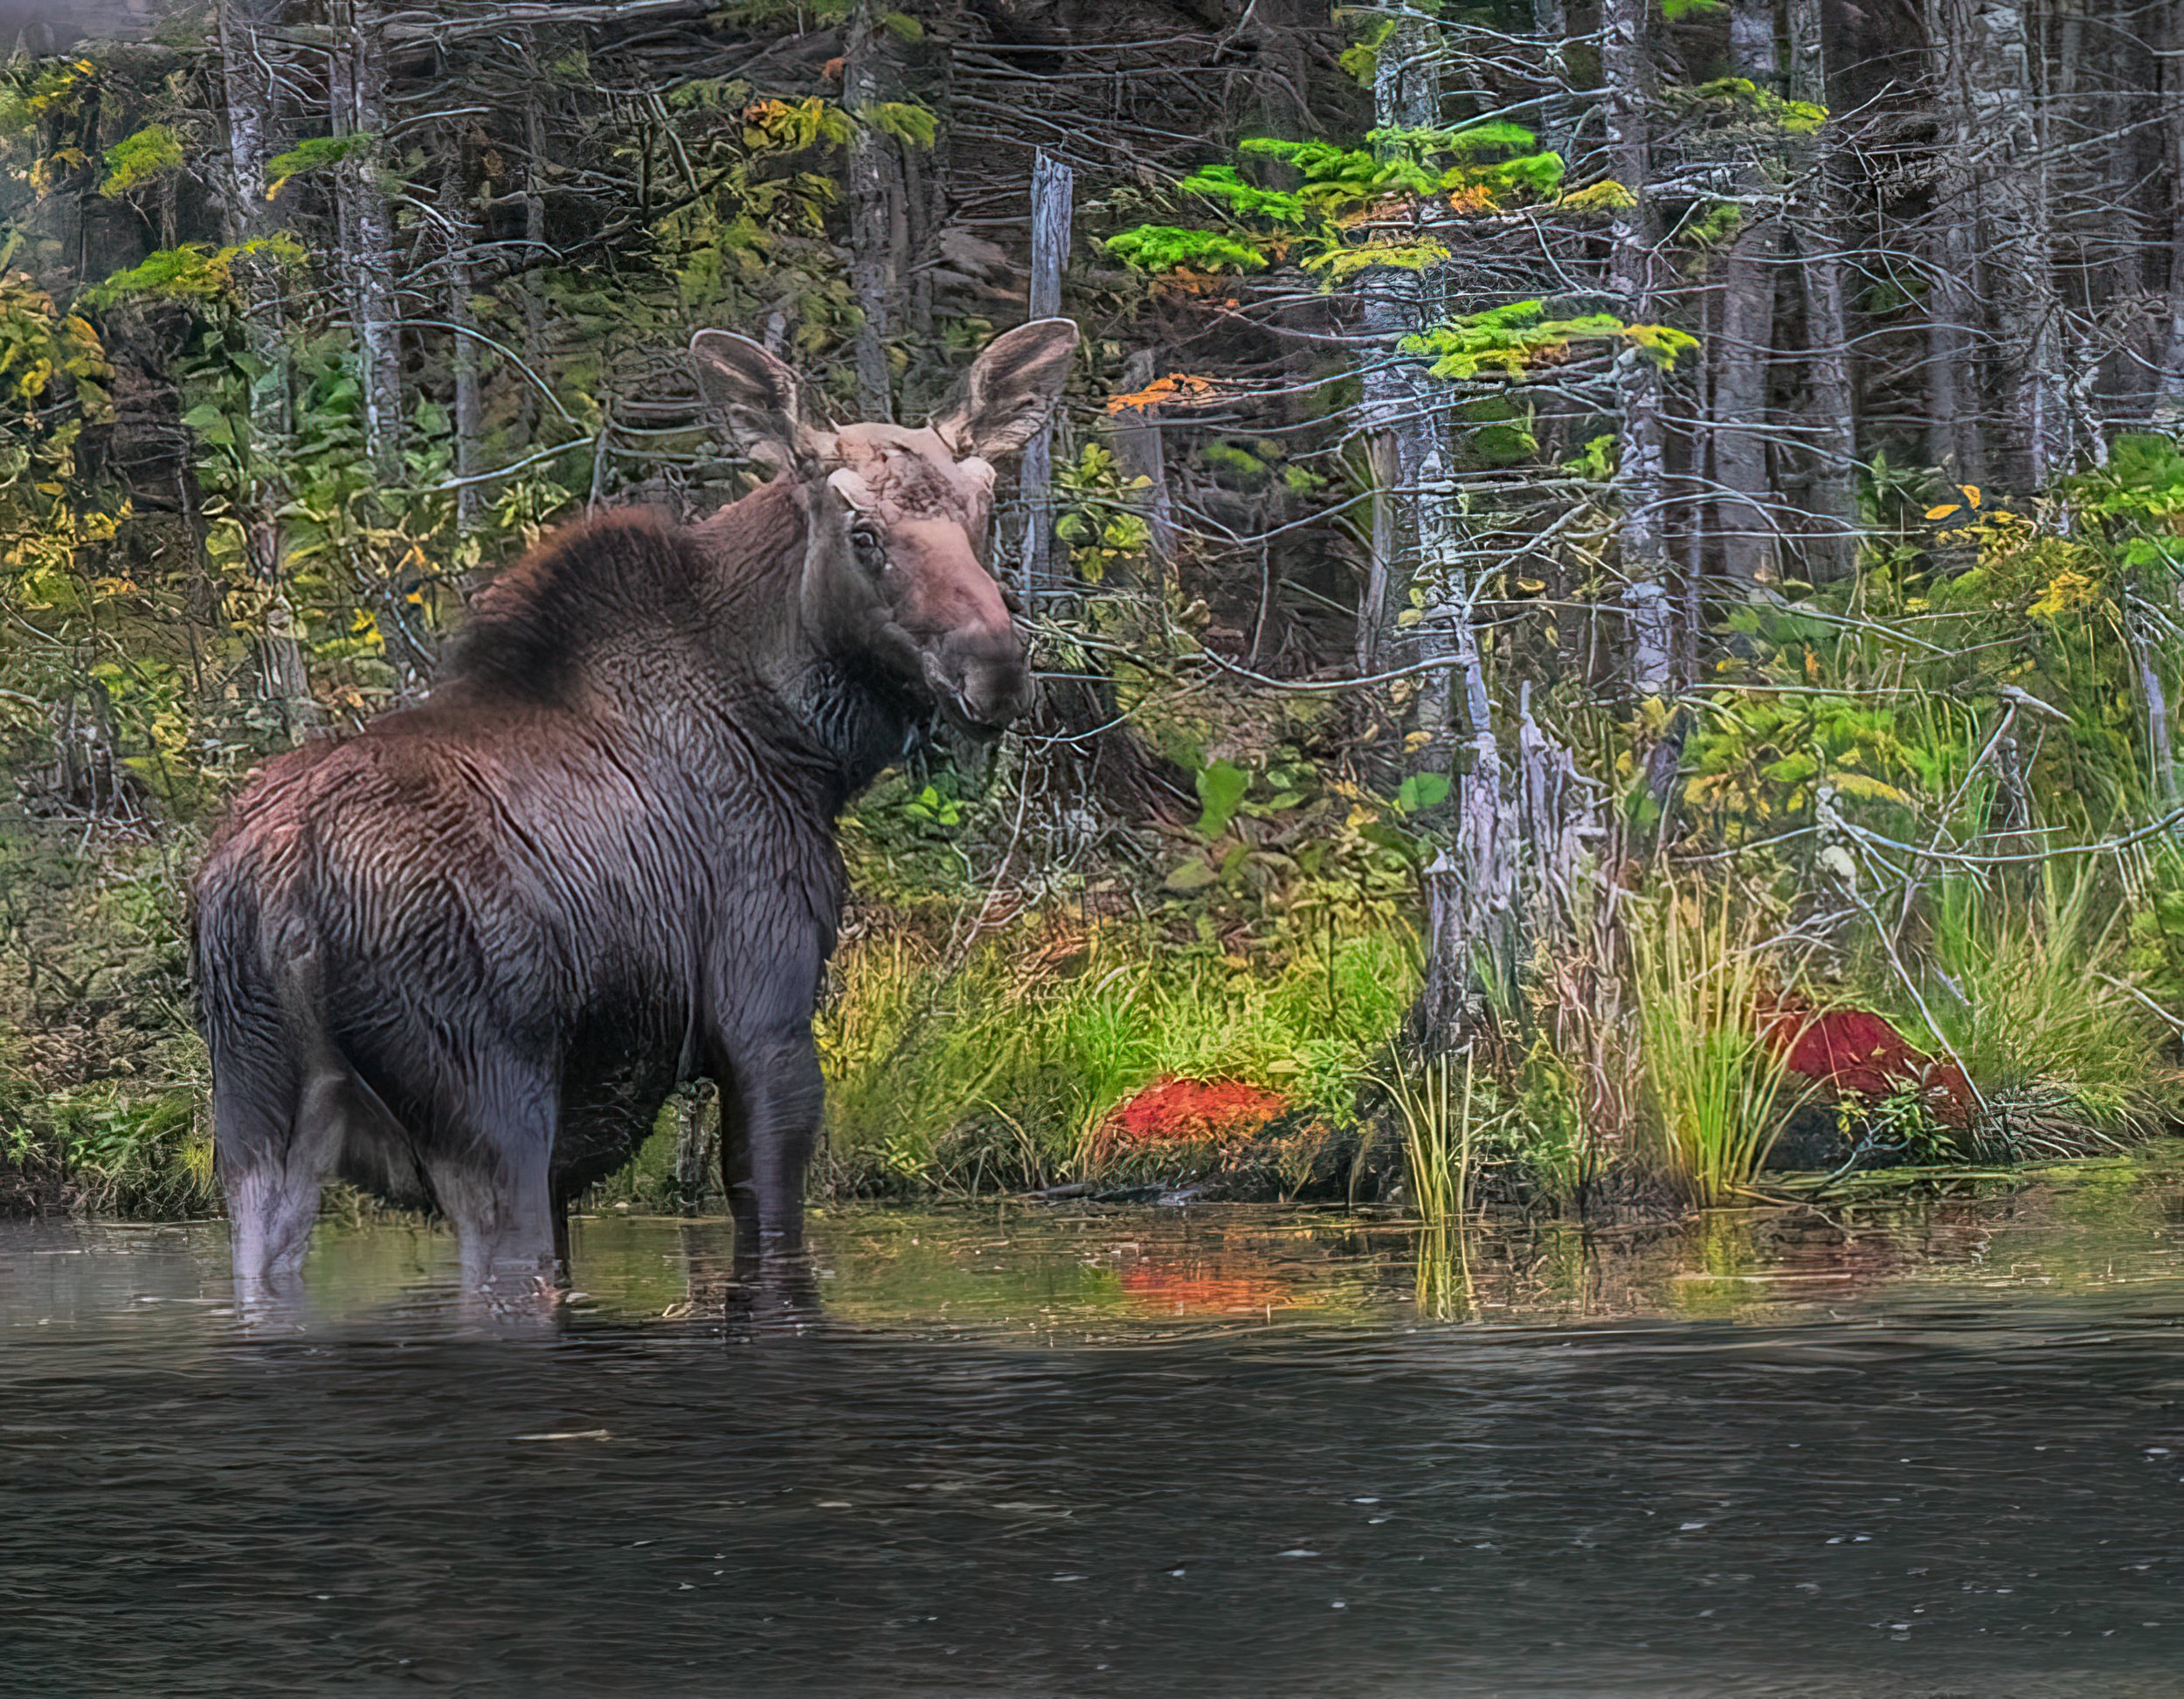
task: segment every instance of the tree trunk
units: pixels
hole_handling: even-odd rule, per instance
[[[2043,144],[2028,0],[1931,0],[1930,38],[1942,69],[1943,166],[1937,189],[1937,215],[1945,224],[1940,294],[1950,317],[1969,323],[1973,300],[1991,302],[2003,465],[2006,481],[2021,491],[2036,488],[2069,463],[2076,429],[2070,409],[2069,362],[2055,273],[2049,172],[2053,150]],[[1961,456],[1978,424],[1966,429],[1959,399],[1957,444]],[[1975,254],[1986,262],[1984,291],[1971,265]],[[1980,481],[1967,461],[1966,477]]]
[[[250,246],[272,232],[273,218],[267,198],[267,162],[287,145],[281,82],[285,54],[278,32],[282,0],[224,0],[218,16],[222,84],[227,117],[226,211],[232,240],[245,250],[235,267],[244,298],[245,342],[254,367],[250,383],[250,432],[240,515],[250,572],[267,596],[265,624],[254,639],[258,694],[287,736],[292,736],[314,720],[303,651],[280,588],[287,559],[280,510],[287,496],[279,466],[291,426],[291,370],[287,345],[285,283],[279,260]]]
[[[1616,361],[1620,408],[1618,490],[1621,509],[1620,547],[1633,689],[1641,698],[1662,694],[1671,687],[1674,666],[1673,625],[1668,588],[1670,569],[1666,526],[1666,459],[1662,418],[1662,372],[1658,363],[1636,346],[1626,346]],[[1649,193],[1652,151],[1648,0],[1604,0],[1602,69],[1607,89],[1606,116],[1614,169],[1633,201],[1616,213],[1610,238],[1610,289],[1621,316],[1628,322],[1650,322],[1656,317],[1653,277],[1660,241],[1657,212]]]
[[[443,142],[447,149],[440,186],[439,208],[443,223],[445,311],[452,328],[450,353],[458,529],[466,535],[476,529],[485,511],[487,489],[478,479],[482,404],[475,316],[472,308],[471,254],[477,238],[473,211],[465,186],[460,142],[451,135]]]
[[[545,186],[549,143],[540,92],[544,79],[536,74],[527,79],[522,115],[524,128],[522,287],[525,360],[534,372],[543,372],[547,367],[545,306],[541,274],[547,259]],[[518,423],[527,444],[535,441],[543,410],[535,385],[528,382],[522,386]],[[536,73],[536,41],[527,36],[525,45],[526,63]]]
[[[1567,59],[1571,36],[1566,0],[1532,0],[1533,27],[1543,45],[1541,93],[1538,129],[1542,145],[1569,162],[1575,142],[1575,118]]]
[[[376,0],[332,0],[331,115],[334,135],[360,138],[357,149],[339,162],[337,187],[345,226],[341,259],[356,342],[367,452],[382,487],[403,482],[400,320],[395,295],[392,224],[387,195],[382,181],[384,85]]]
[[[1115,421],[1117,467],[1125,483],[1144,480],[1137,503],[1147,527],[1149,555],[1157,571],[1165,572],[1174,556],[1175,528],[1162,436],[1156,407],[1126,409]],[[1124,395],[1142,393],[1154,380],[1158,363],[1151,349],[1135,351],[1125,363],[1122,378]]]
[[[1810,191],[1796,228],[1807,341],[1806,431],[1814,463],[1811,486],[1814,529],[1807,548],[1807,574],[1814,584],[1848,577],[1856,567],[1859,522],[1855,485],[1856,466],[1856,403],[1843,264],[1844,228],[1837,144],[1838,121],[1832,114],[1818,131],[1809,169]],[[1826,107],[1829,95],[1821,0],[1788,0],[1792,97]]]
[[[2154,397],[2154,422],[2169,431],[2184,427],[2184,7],[2171,7],[2168,13],[2166,48],[2160,71],[2162,129],[2168,193],[2169,252],[2167,291],[2167,335]]]
[[[1060,314],[1062,277],[1069,252],[1074,199],[1074,172],[1067,162],[1041,150],[1036,156],[1031,190],[1033,237],[1027,315],[1032,321]],[[1025,448],[1019,485],[1024,511],[1024,531],[1019,557],[1022,591],[1027,606],[1034,606],[1053,583],[1052,556],[1054,514],[1052,476],[1054,423],[1051,418]]]
[[[1935,71],[1936,155],[1927,245],[1929,293],[1927,370],[1929,380],[1928,458],[1974,484],[1987,481],[1981,424],[1985,385],[1978,339],[1980,329],[1977,176],[1968,63],[1969,0],[1927,0],[1925,31]]]
[[[899,327],[909,211],[902,142],[878,126],[875,107],[902,100],[902,79],[891,30],[879,0],[858,0],[849,24],[844,68],[844,101],[856,126],[847,150],[851,279],[862,315],[853,347],[861,418],[889,421],[895,417],[888,347]]]
[[[1723,570],[1732,584],[1747,587],[1778,577],[1774,498],[1769,471],[1767,409],[1773,338],[1780,227],[1772,199],[1780,165],[1779,159],[1746,159],[1739,176],[1744,224],[1734,238],[1724,269],[1712,415],[1711,420]],[[1780,79],[1771,0],[1733,0],[1730,27],[1731,72],[1766,90],[1778,91]]]

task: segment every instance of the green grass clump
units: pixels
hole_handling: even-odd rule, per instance
[[[0,1103],[0,1169],[12,1171],[34,1195],[97,1213],[163,1218],[198,1216],[216,1212],[221,1201],[213,1172],[211,1141],[198,1120],[199,1093],[195,1085],[147,1091],[102,1081],[25,1104]]]
[[[1640,1032],[1645,1129],[1660,1167],[1700,1206],[1728,1204],[1748,1190],[1797,1097],[1786,1081],[1786,1050],[1766,1044],[1756,1013],[1773,984],[1753,920],[1728,893],[1681,892],[1670,885],[1648,905],[1634,905],[1630,936]]]
[[[2076,865],[2053,863],[2014,887],[1959,873],[1943,877],[1930,891],[1927,1008],[1943,1046],[1962,1063],[1979,1092],[1971,1155],[1991,1160],[2084,1154],[2150,1137],[2177,1121],[2181,1102],[2170,1035],[2123,976],[2125,942],[2116,904],[2100,901],[2101,879],[2083,860]]]
[[[1114,922],[1079,930],[1053,923],[986,935],[955,954],[904,929],[887,929],[851,944],[840,963],[838,989],[819,1019],[821,1054],[828,1073],[830,1147],[839,1181],[861,1190],[930,1188],[954,1191],[1041,1184],[1091,1170],[1099,1127],[1125,1097],[1163,1075],[1239,1079],[1280,1092],[1300,1109],[1339,1127],[1353,1119],[1355,1087],[1375,1047],[1399,1025],[1416,984],[1414,943],[1394,928],[1365,931],[1263,963],[1230,957],[1208,945],[1174,945],[1150,928]]]

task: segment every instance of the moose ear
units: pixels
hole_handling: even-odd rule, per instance
[[[1051,417],[1058,403],[1079,337],[1078,327],[1070,319],[1054,318],[1030,321],[999,336],[980,354],[953,397],[930,423],[957,456],[975,455],[991,460],[1021,451]]]
[[[779,472],[806,474],[824,458],[830,439],[805,422],[802,383],[791,369],[758,343],[731,332],[707,329],[695,335],[690,348],[705,402],[726,426],[732,443],[750,459]]]

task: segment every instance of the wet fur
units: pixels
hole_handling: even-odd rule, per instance
[[[783,479],[689,530],[624,514],[557,535],[483,592],[446,676],[425,703],[269,762],[238,799],[207,856],[195,891],[194,948],[202,1026],[212,1055],[217,1155],[236,1218],[238,1274],[276,1277],[300,1262],[319,1178],[328,1168],[395,1204],[437,1204],[456,1218],[473,1276],[504,1260],[534,1264],[541,1187],[558,1219],[569,1197],[628,1161],[677,1081],[702,1072],[721,1081],[729,1136],[748,1135],[756,1191],[799,1184],[819,1090],[808,1030],[843,895],[833,816],[904,745],[919,710],[881,677],[814,646],[794,611],[806,539],[803,494]],[[738,1228],[757,1219],[743,1198]]]

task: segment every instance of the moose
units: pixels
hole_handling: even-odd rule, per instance
[[[992,736],[1027,708],[1033,687],[1006,597],[985,564],[998,463],[1025,447],[1057,406],[1078,330],[1051,318],[1001,335],[973,363],[952,400],[923,426],[819,424],[795,372],[755,342],[708,329],[691,343],[705,401],[736,448],[774,476],[743,499],[688,528],[627,509],[556,533],[479,593],[443,673],[421,702],[269,761],[244,789],[209,849],[193,890],[193,970],[211,1066],[216,1164],[228,1204],[238,1289],[275,1297],[296,1283],[324,1180],[335,1173],[396,1205],[438,1207],[458,1229],[466,1284],[486,1292],[547,1291],[567,1273],[570,1201],[630,1159],[678,1082],[708,1075],[720,1089],[723,1173],[741,1264],[792,1268],[802,1256],[802,1188],[821,1121],[822,1084],[812,1026],[845,894],[834,826],[840,810],[940,716],[970,736]]]

